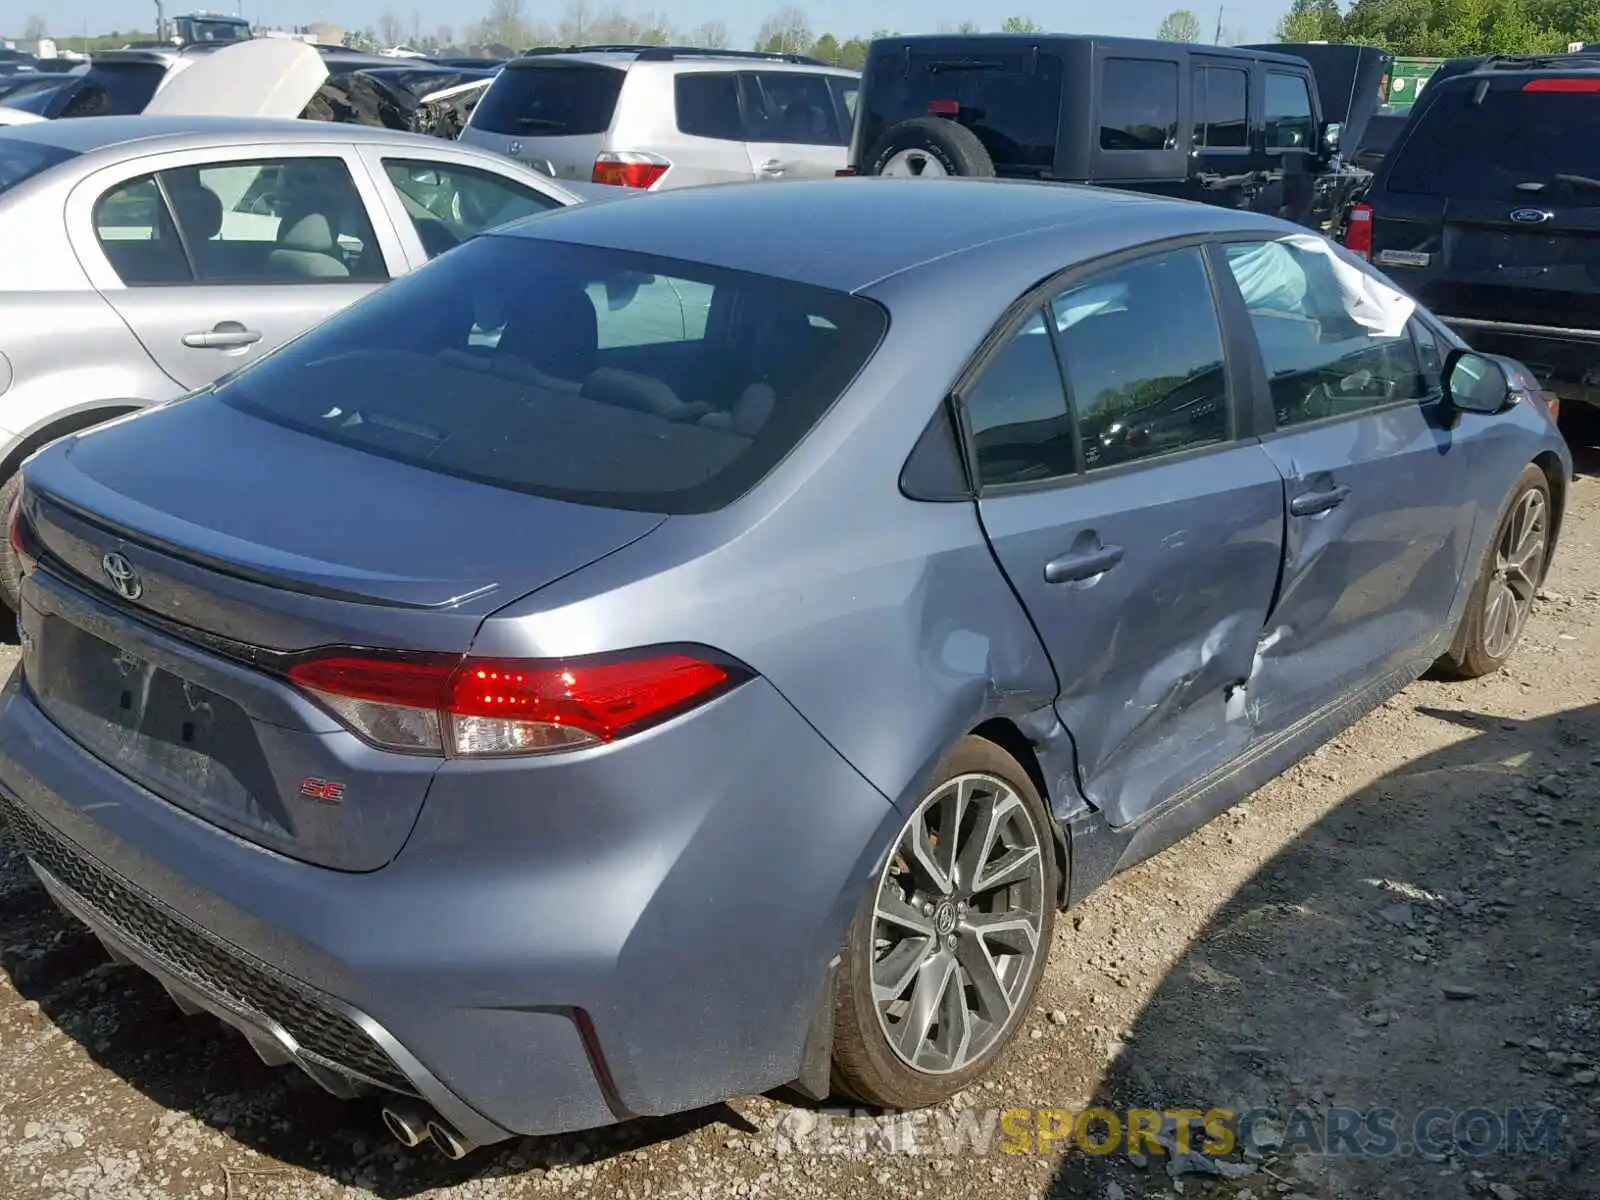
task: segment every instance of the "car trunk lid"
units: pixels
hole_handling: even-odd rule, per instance
[[[295,653],[322,646],[349,645],[464,654],[486,614],[647,534],[665,519],[654,513],[585,507],[417,469],[257,419],[203,395],[55,444],[28,464],[25,508],[30,546],[43,563],[24,605],[25,675],[43,710],[86,749],[163,799],[248,839],[306,861],[344,870],[376,870],[398,853],[422,804],[439,758],[390,753],[366,745],[284,678]],[[207,498],[203,517],[191,516],[198,495]],[[270,463],[295,467],[285,478]]]

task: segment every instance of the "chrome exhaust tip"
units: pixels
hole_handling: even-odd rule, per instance
[[[438,1149],[449,1159],[460,1160],[476,1149],[477,1145],[466,1138],[452,1127],[436,1118],[427,1123],[427,1132]]]
[[[401,1104],[393,1106],[386,1106],[382,1111],[382,1118],[391,1135],[402,1145],[408,1148],[414,1148],[429,1140],[432,1134],[427,1112],[419,1106]]]

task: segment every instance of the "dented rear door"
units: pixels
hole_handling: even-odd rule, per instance
[[[998,351],[962,399],[983,490],[979,513],[996,555],[1042,638],[1059,678],[1058,713],[1075,740],[1082,790],[1114,826],[1125,826],[1238,755],[1256,738],[1237,687],[1248,679],[1279,570],[1283,521],[1281,478],[1257,442],[1241,436],[1202,252],[1188,247],[1101,269],[1067,287]],[[1063,375],[1072,393],[1070,409],[1063,395]]]

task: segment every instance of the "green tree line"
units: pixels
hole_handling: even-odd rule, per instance
[[[1357,0],[1346,9],[1336,0],[1294,0],[1276,28],[1280,40],[1298,42],[1319,40],[1352,42],[1379,46],[1397,55],[1459,57],[1493,53],[1543,53],[1563,51],[1570,42],[1600,41],[1600,5],[1593,0]]]

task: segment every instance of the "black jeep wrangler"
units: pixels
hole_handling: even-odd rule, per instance
[[[1374,107],[1387,56],[1367,46],[1219,47],[1073,34],[892,36],[872,42],[862,80],[848,174],[936,177],[1002,176],[1111,186],[1272,213],[1312,227],[1334,222],[1341,189],[1326,186],[1337,175],[1340,138],[1356,143]],[[1308,58],[1321,56],[1329,66],[1314,69]]]
[[[1600,417],[1600,52],[1534,57],[1492,57],[1455,65],[1432,78],[1349,223],[1345,245],[1377,264],[1478,349],[1520,359],[1563,404],[1563,416],[1595,433]]]

